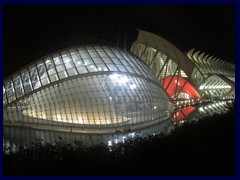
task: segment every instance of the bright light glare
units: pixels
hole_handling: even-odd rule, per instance
[[[134,89],[138,86],[135,84],[131,84],[130,87],[130,89]]]
[[[129,79],[125,76],[121,75],[115,73],[115,74],[110,75],[111,80],[112,80],[120,84],[125,84],[128,80]]]

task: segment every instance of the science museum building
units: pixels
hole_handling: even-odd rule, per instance
[[[235,65],[193,49],[186,53],[182,52],[165,39],[155,34],[140,30],[137,38],[133,43],[130,52],[106,45],[84,45],[72,47],[50,54],[35,61],[6,78],[3,85],[3,123],[4,139],[10,139],[15,136],[16,130],[21,133],[21,129],[29,128],[33,130],[46,130],[84,134],[109,134],[119,132],[132,131],[158,124],[167,120],[172,116],[174,108],[177,102],[189,100],[197,101],[235,99]],[[22,138],[28,136],[22,132]]]

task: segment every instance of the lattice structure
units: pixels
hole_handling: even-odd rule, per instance
[[[235,98],[235,65],[213,57],[204,53],[200,53],[200,51],[196,51],[193,49],[187,53],[188,58],[197,66],[203,75],[204,77],[204,82],[200,84],[199,89],[203,91],[210,97],[219,98],[219,97],[230,98]]]
[[[138,37],[132,45],[131,52],[144,61],[154,72],[156,76],[163,86],[166,91],[169,95],[172,100],[187,99],[199,99],[198,94],[203,98],[209,99],[216,98],[218,99],[223,98],[235,98],[235,89],[234,85],[235,79],[235,69],[234,64],[228,63],[209,56],[203,54],[205,53],[200,54],[192,50],[186,55],[173,45],[169,42],[161,37],[152,33],[140,30],[138,36]],[[190,89],[189,83],[191,86],[192,91],[190,94],[185,92]],[[193,86],[196,89],[192,89]],[[198,91],[198,93],[192,93]],[[172,94],[173,90],[175,92]]]
[[[172,107],[168,97],[164,90],[158,82],[150,69],[142,62],[131,54],[112,47],[104,46],[84,46],[71,48],[49,55],[36,61],[24,68],[20,70],[4,81],[4,125],[32,127],[46,129],[58,129],[62,131],[72,131],[90,133],[102,133],[115,132],[116,129],[124,129],[141,127],[150,123],[155,123],[171,117]]]
[[[13,142],[19,143],[22,139],[27,140],[30,145],[34,138],[42,138],[48,142],[55,142],[57,136],[64,136],[66,140],[71,141],[76,138],[80,138],[86,143],[98,141],[101,133],[104,142],[123,141],[126,135],[131,135],[145,128],[150,128],[146,132],[154,133],[163,129],[164,124],[169,124],[170,119],[173,115],[173,122],[183,122],[189,114],[197,114],[200,118],[206,114],[211,114],[215,111],[225,111],[230,103],[217,101],[213,105],[206,103],[204,107],[200,108],[189,107],[196,103],[207,102],[214,100],[235,99],[235,66],[200,52],[193,49],[186,54],[164,39],[157,35],[144,31],[139,31],[137,40],[132,44],[131,53],[123,51],[113,47],[96,45],[72,47],[46,56],[35,61],[4,80],[3,89],[3,106],[4,146]],[[185,111],[181,110],[177,113],[173,114],[174,107],[179,109],[188,107]],[[157,125],[156,130],[152,125]]]

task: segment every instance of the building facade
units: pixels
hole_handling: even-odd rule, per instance
[[[112,47],[102,46],[84,46],[80,47],[70,48],[47,56],[38,60],[26,67],[22,69],[4,81],[4,126],[17,126],[41,129],[53,129],[61,131],[66,131],[84,133],[114,133],[116,130],[133,129],[149,125],[153,123],[157,123],[170,117],[172,112],[172,108],[170,100],[150,69],[142,62],[131,54]]]
[[[133,132],[158,124],[169,124],[171,118],[176,122],[194,111],[196,107],[190,107],[186,110],[178,112],[179,116],[173,113],[174,107],[178,106],[179,102],[203,102],[235,98],[235,68],[234,64],[224,62],[223,60],[217,59],[193,49],[186,53],[182,52],[168,41],[157,35],[144,31],[139,31],[138,38],[133,42],[130,53],[113,47],[102,45],[93,45],[73,47],[48,55],[35,61],[4,80],[3,91],[3,109],[4,143],[17,142],[27,138],[30,143],[34,137],[43,139],[52,142],[55,137],[62,133],[67,137],[76,138],[83,137],[84,141],[90,137],[97,138],[99,134],[104,135],[105,142],[114,141],[108,138],[115,134]],[[200,114],[212,108],[214,110],[216,105],[200,109]],[[219,103],[222,109],[227,107]],[[157,129],[163,129],[162,125],[159,125]],[[96,140],[89,138],[92,142]]]
[[[172,100],[199,99],[235,99],[235,65],[213,57],[204,53],[200,53],[200,51],[196,51],[193,49],[186,53],[182,52],[172,44],[163,38],[152,33],[140,30],[137,38],[134,42],[131,48],[131,52],[145,62],[154,72],[156,76]]]

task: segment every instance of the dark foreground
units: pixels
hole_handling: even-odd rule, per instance
[[[48,144],[42,147],[41,143],[37,143],[30,149],[23,149],[16,154],[4,155],[4,175],[149,175],[147,176],[156,175],[198,175],[235,175],[235,111],[233,108],[227,115],[218,115],[206,118],[196,123],[185,123],[182,127],[178,128],[168,136],[160,135],[143,139],[138,138],[113,147],[111,153],[106,145],[98,145],[90,148],[86,148],[79,143],[74,147],[68,144],[60,141],[55,146]]]

